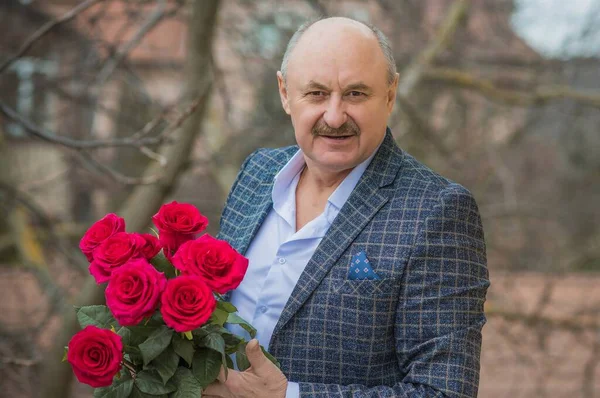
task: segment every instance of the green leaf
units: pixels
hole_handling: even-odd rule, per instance
[[[204,346],[208,348],[212,349],[220,353],[224,356],[225,354],[225,343],[223,338],[220,334],[216,333],[212,333],[204,337],[203,342]]]
[[[141,368],[143,365],[143,357],[142,357],[140,349],[137,347],[129,346],[125,346],[125,349],[124,358],[133,364],[137,366],[135,367]]]
[[[209,323],[199,329],[196,329],[195,332],[204,332],[204,333],[203,337],[207,335],[208,334],[217,332],[221,333],[223,329],[224,330],[227,330],[222,327],[222,326],[214,324]]]
[[[217,308],[218,308],[228,313],[233,313],[237,312],[237,308],[232,304],[230,302],[224,301],[217,301]]]
[[[164,320],[159,310],[156,310],[154,313],[147,322],[146,325],[149,326],[160,326],[164,325]]]
[[[232,360],[231,360],[230,356],[226,356],[226,358],[227,368],[232,369],[234,369],[234,365]],[[227,374],[227,371],[224,372]]]
[[[226,322],[232,324],[237,324],[239,325],[250,334],[251,338],[254,338],[256,335],[256,329],[250,324],[242,318],[235,313],[229,313],[228,317]]]
[[[240,371],[244,371],[248,369],[250,367],[250,363],[248,359],[245,351],[246,347],[246,344],[245,344],[240,345],[240,346],[236,352],[236,362],[237,366]]]
[[[164,385],[168,380],[172,377],[177,369],[179,362],[179,355],[169,346],[159,355],[151,362],[154,367],[162,379]]]
[[[140,391],[147,394],[154,395],[168,394],[176,390],[175,383],[169,382],[164,386],[160,377],[155,371],[144,370],[136,374],[135,384]]]
[[[154,395],[147,394],[142,392],[134,385],[134,387],[131,394],[128,398],[168,398],[169,396],[168,394]]]
[[[176,333],[173,337],[172,344],[174,351],[182,358],[188,363],[191,367],[194,354],[194,347],[193,342],[182,338]]]
[[[206,327],[211,326],[217,326],[218,328],[218,325],[211,325],[209,324],[205,326],[204,327],[193,330],[192,333],[196,344],[200,344],[202,340],[205,336],[209,334],[209,333],[206,329]]]
[[[238,349],[240,345],[245,343],[245,340],[236,335],[229,333],[222,333],[222,336],[225,342],[226,347],[225,348],[226,354],[230,354],[236,352]]]
[[[130,332],[129,337],[129,345],[136,346],[142,343],[153,333],[162,325],[152,326],[148,326],[141,325],[137,326],[133,326],[129,327],[128,328]]]
[[[194,355],[192,368],[193,370],[193,374],[200,383],[203,388],[207,386],[217,378],[222,364],[222,355],[216,351],[203,347],[197,349]]]
[[[210,322],[214,324],[216,324],[220,326],[223,326],[226,321],[227,321],[229,313],[217,307],[213,312],[211,315]]]
[[[201,397],[202,390],[202,386],[200,382],[192,373],[189,369],[183,367],[179,367],[176,372],[173,378],[174,385],[176,385],[177,391],[170,396],[170,398],[197,398]]]
[[[161,326],[152,333],[148,338],[148,339],[141,344],[139,346],[144,362],[144,367],[151,361],[163,352],[169,345],[171,341],[173,334],[173,330],[165,326]]]
[[[216,333],[212,333],[208,335],[203,339],[203,345],[220,353],[221,355],[221,361],[224,368],[226,378],[228,374],[227,359],[226,361],[227,356],[225,352],[225,343],[223,338],[220,334]]]
[[[130,395],[129,398],[147,398],[147,395],[143,393],[135,386],[134,386]]]
[[[107,306],[103,305],[97,305],[93,306],[88,306],[82,307],[77,310],[77,319],[82,329],[89,325],[93,325],[105,329],[110,329],[112,325],[113,327],[118,325]]]
[[[129,327],[121,327],[117,333],[117,334],[121,336],[124,347],[124,351],[130,362],[137,364],[143,363],[143,359],[138,345],[145,341],[148,336],[141,336],[132,332]]]
[[[67,361],[68,349],[67,345],[66,347],[65,345],[64,350],[63,356],[61,362],[63,362]]]
[[[120,379],[115,379],[112,385],[107,387],[100,388],[94,389],[94,398],[124,398],[128,397],[132,391],[133,386],[134,382],[130,376],[128,372],[122,372],[124,373]]]
[[[168,279],[172,279],[176,276],[174,267],[164,255],[161,251],[160,253],[150,260],[151,264],[160,272],[163,272]]]
[[[127,346],[128,345],[132,345],[131,343],[131,339],[132,335],[130,330],[126,327],[121,327],[117,333],[120,337],[121,335],[123,345]]]

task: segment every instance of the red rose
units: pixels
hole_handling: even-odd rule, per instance
[[[144,239],[144,244],[140,251],[141,255],[146,259],[150,260],[159,253],[162,247],[160,243],[158,238],[151,234],[143,233],[145,234],[135,234]]]
[[[113,271],[108,285],[105,292],[106,303],[119,324],[123,326],[133,326],[138,324],[144,317],[148,317],[152,315],[157,307],[159,302],[160,296],[166,285],[166,278],[164,274],[157,271],[146,259],[140,258],[131,260]]]
[[[246,272],[248,265],[248,259],[241,255],[225,241],[219,240],[207,234],[206,234],[197,239],[184,243],[175,254],[172,259],[173,265],[185,275],[196,275],[202,277],[206,283],[212,290],[222,294],[238,287],[242,280]]]
[[[161,298],[161,312],[166,325],[178,332],[186,332],[198,328],[207,322],[215,308],[216,302],[211,290],[205,283],[203,279],[197,276],[180,276],[173,279],[169,280]]]
[[[125,231],[125,223],[124,219],[112,213],[110,213],[92,225],[86,232],[80,241],[79,246],[80,249],[91,263],[93,259],[93,250],[105,240],[116,233]]]
[[[90,274],[94,276],[98,284],[109,281],[112,271],[122,265],[129,260],[141,256],[140,250],[145,244],[145,240],[138,235],[123,232],[119,232],[108,238],[99,245],[94,252],[94,258],[89,267]]]
[[[190,204],[174,202],[161,206],[157,214],[152,217],[153,222],[159,231],[159,240],[164,249],[165,254],[168,258],[185,242],[194,239],[199,233],[205,229],[208,224],[208,219],[202,215],[196,207]]]
[[[101,329],[93,325],[89,325],[73,336],[68,345],[67,360],[71,365],[78,380],[95,388],[104,387],[111,385],[114,377],[121,369],[121,363],[123,359],[123,344],[120,336],[110,330],[105,329]]]

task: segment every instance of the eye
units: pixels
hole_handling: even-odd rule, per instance
[[[347,95],[351,96],[352,97],[358,97],[365,96],[366,94],[359,91],[350,91]]]
[[[322,96],[324,96],[327,94],[323,91],[312,91],[307,93],[310,96],[318,97]]]

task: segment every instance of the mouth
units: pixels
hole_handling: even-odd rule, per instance
[[[324,138],[331,139],[341,141],[348,139],[354,136],[354,135],[336,136],[332,136],[322,135],[320,136]]]

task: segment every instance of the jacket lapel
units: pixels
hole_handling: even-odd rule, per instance
[[[272,190],[273,182],[270,183],[262,183],[253,194],[253,199],[257,200],[253,205],[248,207],[244,223],[249,227],[246,230],[247,232],[236,237],[236,250],[243,255],[247,250],[250,243],[265,219],[272,205]]]
[[[389,128],[383,142],[373,160],[362,176],[357,185],[337,216],[306,266],[281,314],[273,333],[274,336],[292,317],[306,301],[332,267],[361,231],[370,221],[381,207],[388,201],[387,193],[381,188],[392,183],[398,172],[402,159],[402,152],[396,144]]]
[[[237,222],[233,231],[228,231],[229,239],[232,246],[241,254],[245,254],[249,246],[272,207],[272,191],[275,177],[278,173],[298,150],[298,146],[292,146],[278,150],[275,154],[261,160],[263,173],[253,176],[261,181],[257,186],[252,189],[252,193],[246,197],[238,198],[244,201],[238,210],[242,215],[242,221]]]

